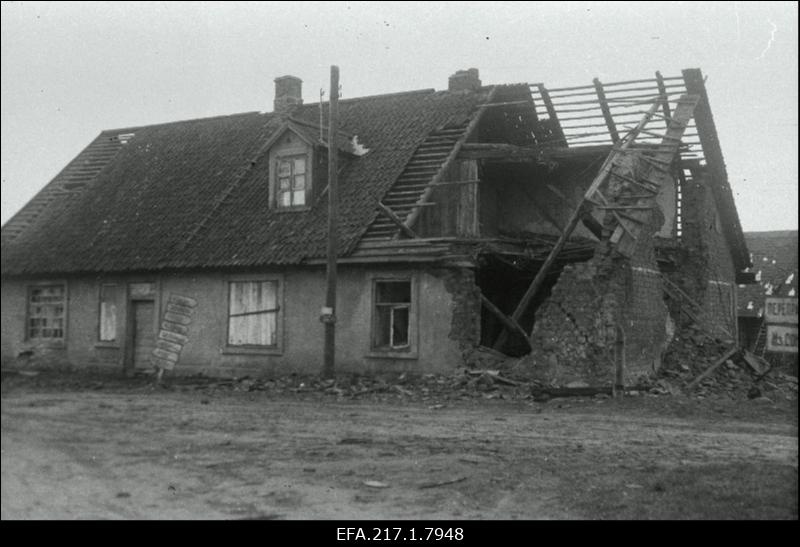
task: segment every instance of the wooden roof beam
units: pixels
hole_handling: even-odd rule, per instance
[[[489,159],[507,161],[538,161],[542,150],[535,148],[523,147],[511,144],[503,143],[464,143],[459,153],[458,159]]]

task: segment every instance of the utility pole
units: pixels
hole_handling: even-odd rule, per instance
[[[329,104],[328,153],[328,235],[326,281],[326,297],[325,306],[322,311],[321,320],[324,324],[324,358],[322,374],[323,378],[333,378],[335,371],[335,332],[336,310],[337,272],[338,238],[338,190],[337,169],[338,151],[337,144],[338,118],[339,78],[339,66],[331,65]]]

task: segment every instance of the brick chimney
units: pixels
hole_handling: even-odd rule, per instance
[[[275,84],[274,110],[276,113],[287,114],[296,106],[302,105],[302,80],[294,76],[288,75],[279,77],[274,80]]]
[[[479,89],[481,86],[481,81],[479,77],[479,72],[477,68],[470,68],[466,70],[459,70],[454,74],[449,77],[448,88],[449,91],[457,91],[468,90],[473,91]]]

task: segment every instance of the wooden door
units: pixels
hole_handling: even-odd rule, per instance
[[[154,301],[132,301],[133,310],[131,315],[133,323],[132,358],[134,369],[147,368],[151,368],[150,358],[155,345]]]

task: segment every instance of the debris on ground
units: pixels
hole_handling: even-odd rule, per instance
[[[467,476],[461,476],[456,478],[435,482],[431,482],[425,483],[419,486],[419,489],[428,489],[458,483],[466,480]]]
[[[318,399],[422,402],[431,410],[445,409],[451,401],[515,401],[533,405],[577,397],[591,399],[600,404],[613,396],[612,386],[593,386],[577,381],[558,387],[547,385],[527,374],[518,373],[510,357],[502,364],[498,353],[484,348],[480,353],[487,368],[466,367],[449,374],[414,374],[407,372],[392,375],[340,374],[334,379],[324,379],[318,375],[295,373],[272,377],[220,377],[174,375],[156,386],[152,375],[138,373],[128,377],[115,373],[77,369],[47,372],[36,376],[15,374],[13,370],[3,370],[3,383],[23,382],[47,389],[54,386],[53,373],[59,387],[100,390],[120,388],[165,389],[172,391],[199,393],[199,404],[208,405],[214,392],[262,392],[269,395],[298,395]],[[699,329],[689,326],[677,334],[667,349],[660,369],[653,378],[634,386],[625,386],[625,396],[632,397],[688,396],[695,399],[729,399],[751,401],[764,397],[773,400],[797,400],[797,377],[773,367],[762,358],[744,350],[732,351],[731,341],[713,338]]]
[[[733,352],[730,341],[712,337],[693,325],[676,335],[667,349],[660,369],[649,392],[660,394],[676,394],[681,392],[696,398],[726,398],[742,400],[755,400],[762,396],[773,399],[797,400],[797,378],[775,368],[763,358],[743,349],[737,348]]]

